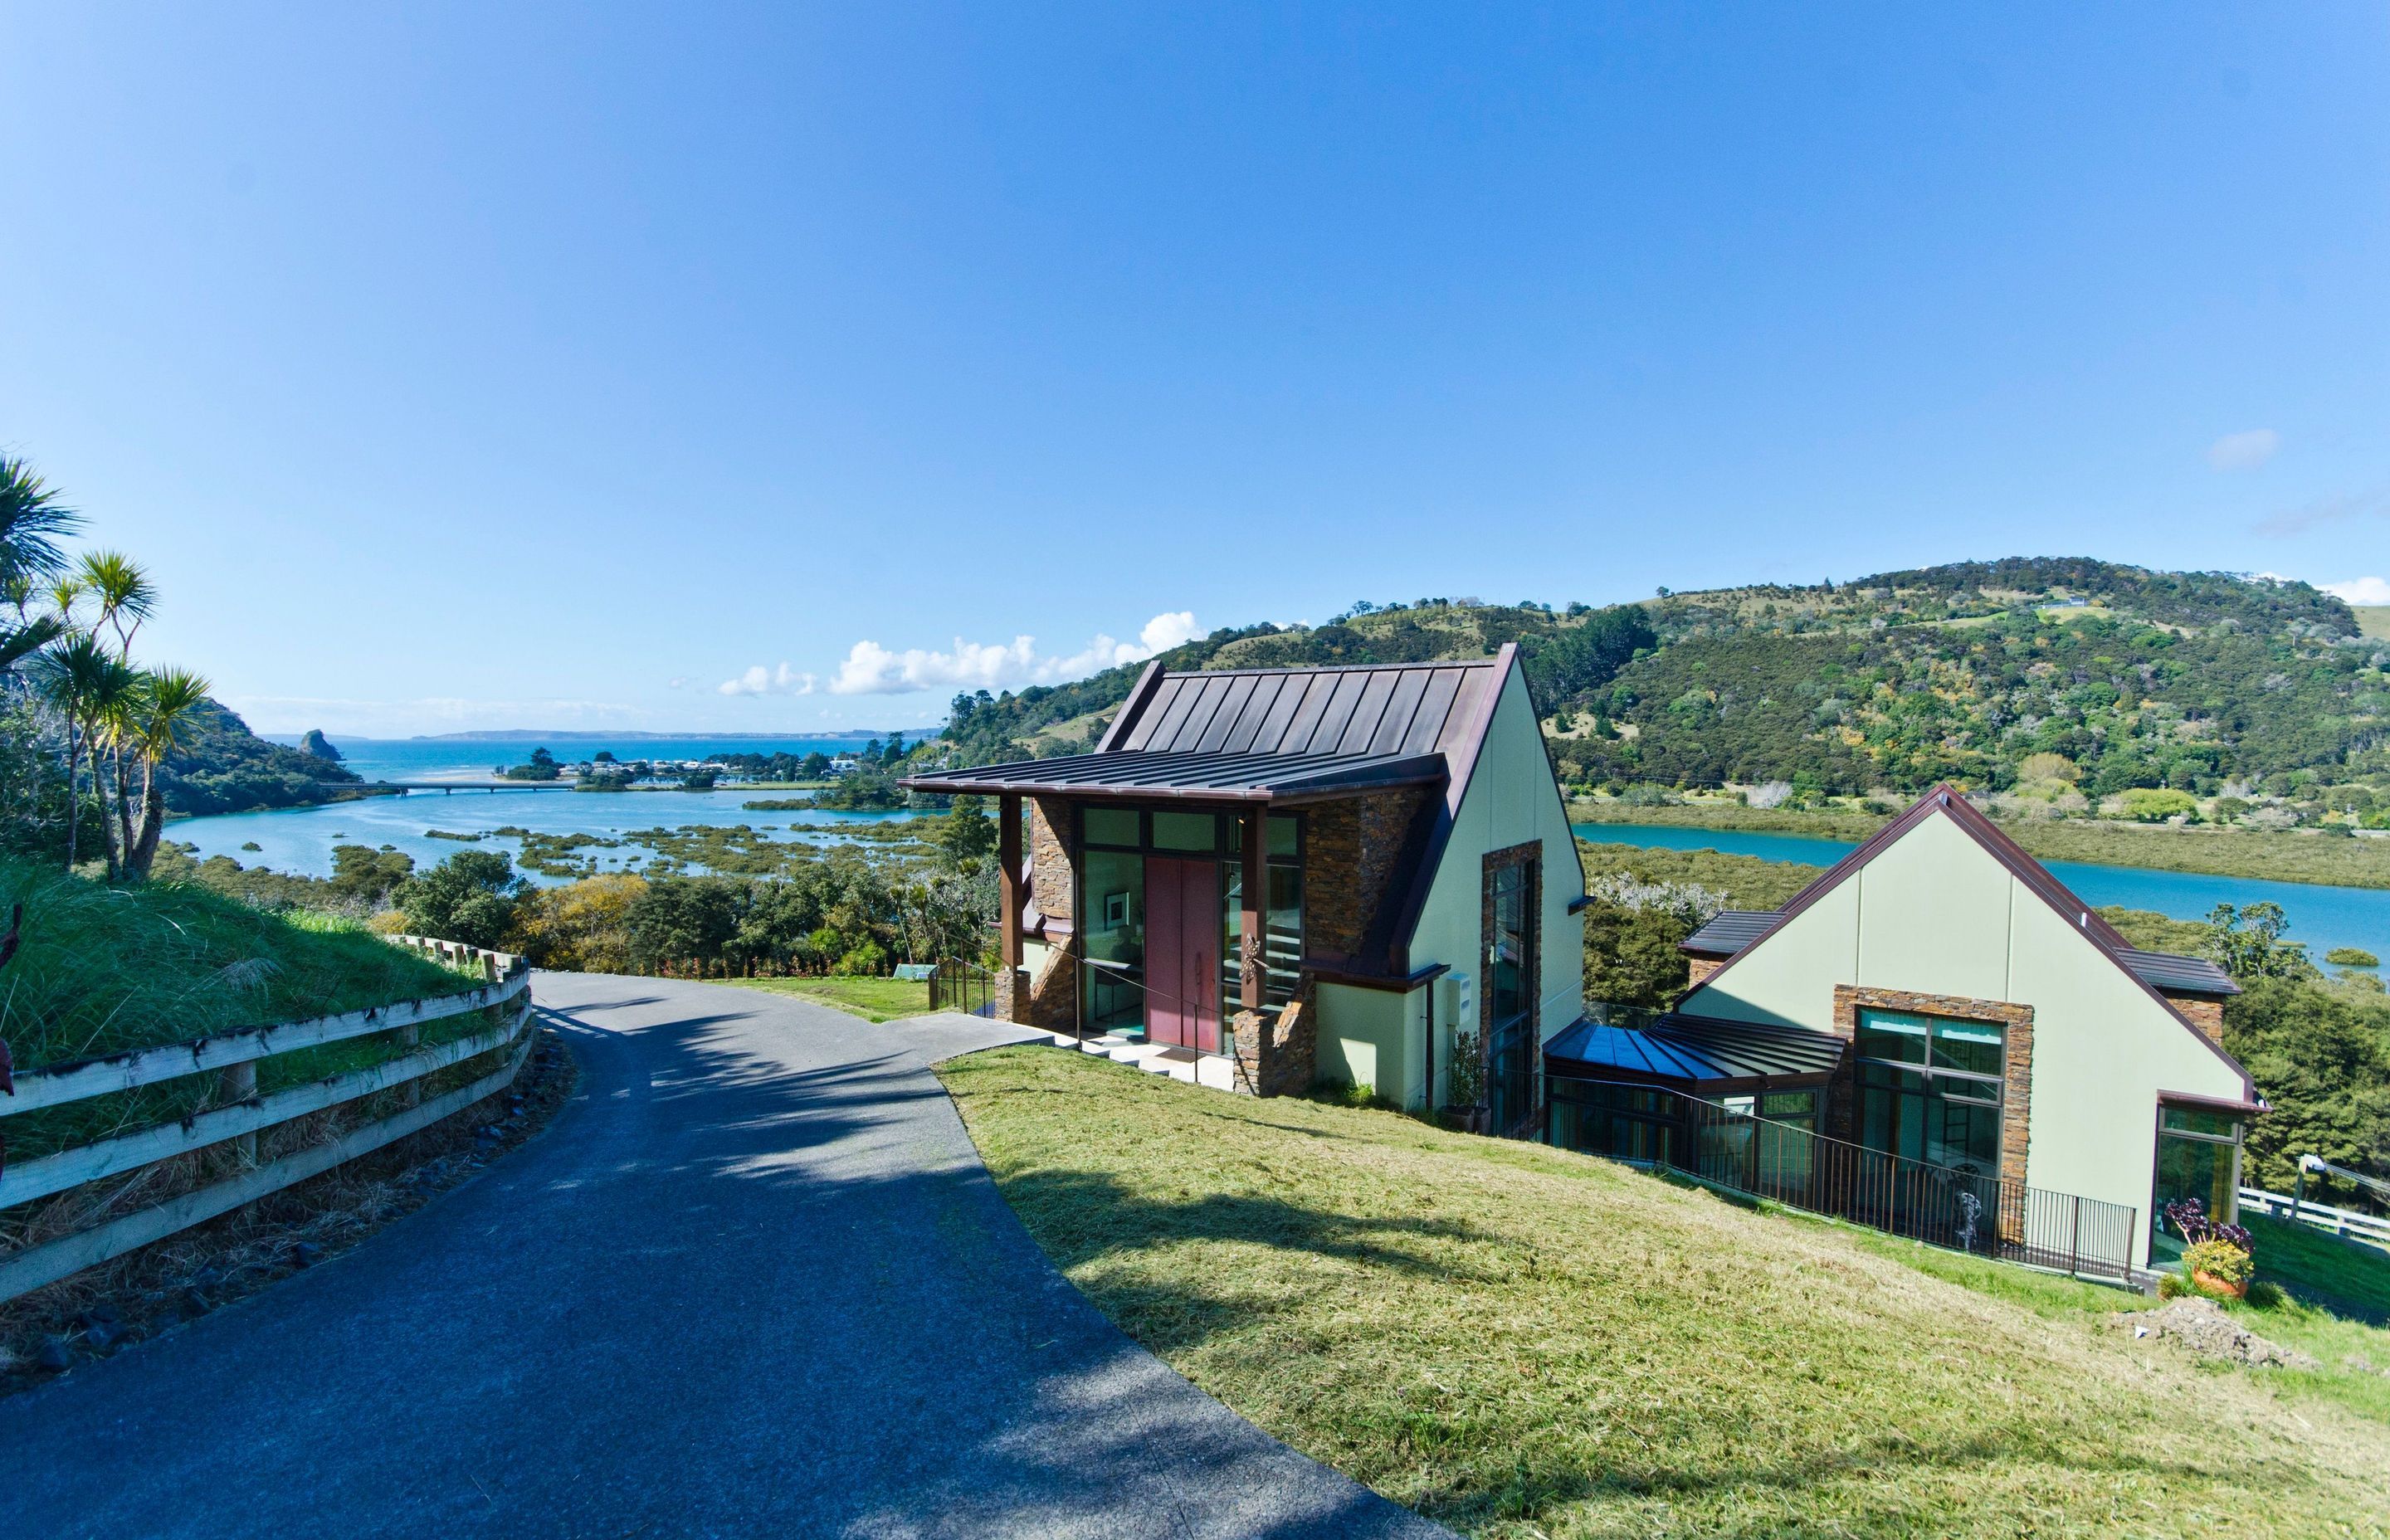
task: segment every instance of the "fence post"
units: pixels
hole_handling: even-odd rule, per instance
[[[256,1060],[250,1060],[226,1067],[221,1073],[219,1083],[219,1102],[232,1104],[248,1100],[256,1095]],[[258,1137],[256,1132],[250,1132],[228,1141],[242,1164],[254,1166],[257,1159]]]
[[[2079,1271],[2079,1238],[2082,1198],[2075,1194],[2073,1201],[2073,1222],[2070,1238],[2070,1273]]]

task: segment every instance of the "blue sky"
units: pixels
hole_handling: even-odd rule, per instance
[[[1600,602],[1742,581],[1808,582],[1960,558],[2055,553],[2390,586],[2390,15],[2377,6],[1871,7],[644,6],[150,7],[18,5],[0,12],[0,153],[11,213],[0,250],[0,445],[29,456],[167,590],[150,652],[203,669],[260,729],[399,734],[483,726],[810,730],[934,722],[956,684],[1051,679],[1218,624],[1322,619],[1354,600],[1438,595]]]

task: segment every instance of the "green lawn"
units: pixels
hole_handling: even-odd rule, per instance
[[[838,1007],[876,1022],[929,1012],[928,983],[880,977],[808,977],[768,979],[738,979],[720,981],[742,987],[802,996]]]
[[[2134,1297],[1908,1246],[1818,1221],[1763,1213],[1587,1157],[1446,1133],[1397,1114],[1295,1100],[1257,1101],[1176,1084],[1073,1055],[1023,1047],[956,1059],[941,1071],[999,1187],[1055,1263],[1110,1316],[1198,1384],[1279,1437],[1437,1520],[1487,1535],[2382,1534],[2390,1508],[2390,1416],[2346,1367],[2313,1378],[2216,1367],[2104,1328],[2098,1317]],[[2306,1342],[2369,1343],[2387,1366],[2384,1334],[2317,1315]]]

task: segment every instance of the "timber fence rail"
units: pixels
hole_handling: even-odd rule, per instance
[[[0,1254],[0,1302],[5,1302],[315,1176],[438,1122],[512,1085],[535,1041],[528,961],[520,957],[429,938],[400,935],[392,942],[482,977],[482,984],[445,995],[30,1070],[17,1074],[14,1096],[0,1094],[0,1119],[190,1076],[219,1075],[214,1105],[188,1115],[0,1168],[0,1212],[228,1142],[234,1146],[237,1172],[226,1179]],[[390,1035],[392,1056],[366,1067],[297,1084],[261,1097],[255,1088],[258,1061],[383,1033]],[[400,1110],[257,1164],[257,1133],[392,1089],[403,1092]],[[423,1023],[511,1005],[492,1026],[430,1046],[418,1046]],[[421,1097],[425,1077],[505,1049],[491,1071],[428,1099]]]
[[[2345,1238],[2368,1241],[2377,1246],[2390,1248],[2390,1219],[2331,1205],[2302,1196],[2287,1196],[2243,1186],[2237,1193],[2242,1209],[2255,1209],[2272,1219],[2298,1222]]]

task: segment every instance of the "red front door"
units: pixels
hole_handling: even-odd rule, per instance
[[[1148,1035],[1150,1042],[1216,1052],[1219,1046],[1218,982],[1222,915],[1218,866],[1213,861],[1149,856],[1145,864],[1147,930],[1145,981],[1148,993]]]

